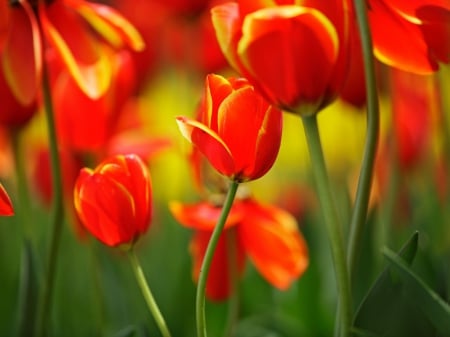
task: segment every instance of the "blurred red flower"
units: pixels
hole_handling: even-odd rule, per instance
[[[207,75],[205,93],[198,120],[190,119],[186,117],[177,117],[178,124],[183,135],[203,153],[211,164],[217,171],[233,180],[240,182],[257,179],[265,174],[272,166],[277,156],[281,140],[282,128],[282,115],[281,111],[270,105],[263,99],[245,79],[229,79],[216,75]]]
[[[108,246],[131,245],[148,229],[152,212],[152,193],[150,175],[143,161],[137,155],[129,154],[111,157],[106,159],[93,170],[86,168],[81,170],[76,182],[74,190],[74,202],[76,211],[82,223],[93,236]]]
[[[214,255],[207,281],[206,294],[209,299],[216,300],[224,300],[229,296],[232,290],[230,279],[230,268],[234,264],[239,275],[244,271],[245,259],[247,255],[261,275],[274,286],[280,289],[286,289],[299,277],[303,274],[309,263],[307,246],[294,217],[285,211],[274,206],[260,203],[254,199],[248,198],[243,200],[236,200],[232,208]],[[195,232],[190,245],[190,251],[194,260],[193,269],[193,278],[197,282],[200,269],[210,237],[221,212],[221,207],[205,202],[192,205],[185,205],[178,202],[171,202],[170,209],[176,220],[186,227],[193,228]],[[230,261],[230,247],[236,247],[236,261]],[[235,240],[229,245],[227,240]]]
[[[219,43],[230,64],[253,84],[270,102],[283,109],[302,115],[314,114],[327,105],[335,98],[345,81],[349,61],[350,5],[344,0],[319,1],[315,0],[303,1],[301,6],[292,1],[241,0],[236,3],[232,2],[214,7],[212,11],[212,18]]]
[[[48,43],[49,47],[53,48],[80,88],[90,97],[98,98],[107,90],[111,81],[111,67],[106,52],[99,46],[99,41],[105,41],[115,48],[121,48],[126,45],[135,50],[140,50],[144,48],[144,44],[138,32],[115,10],[105,5],[79,0],[38,1],[36,6],[32,1],[13,1],[13,5],[0,18],[0,45],[4,44],[1,57],[2,67],[7,81],[18,101],[24,105],[30,104],[36,97],[38,84],[40,80],[43,56],[43,35]],[[93,35],[93,29],[100,35]]]
[[[14,214],[14,211],[12,203],[9,197],[9,196],[1,183],[0,184],[0,215],[5,216],[10,216]]]
[[[421,74],[431,73],[437,70],[439,62],[450,63],[450,2],[446,0],[368,0],[368,13],[374,45],[374,52],[378,59],[387,64],[405,71]]]

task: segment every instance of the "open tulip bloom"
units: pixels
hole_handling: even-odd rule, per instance
[[[260,203],[252,198],[242,200],[236,200],[230,213],[215,253],[207,283],[206,292],[207,297],[213,300],[222,300],[228,298],[233,290],[229,267],[235,265],[236,273],[241,275],[244,269],[245,257],[248,256],[262,276],[270,283],[278,289],[286,290],[306,270],[308,263],[307,247],[296,221],[290,214],[277,207]],[[221,211],[221,207],[205,202],[189,205],[173,202],[170,206],[171,212],[180,224],[195,230],[190,246],[190,251],[194,261],[193,266],[193,277],[197,282],[205,252],[213,230]],[[235,229],[235,236],[230,239],[236,242],[230,245],[227,241],[228,235]],[[235,247],[235,254],[229,254],[230,247]],[[236,255],[236,261],[230,261],[230,256]]]

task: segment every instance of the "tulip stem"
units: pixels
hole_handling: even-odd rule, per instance
[[[49,328],[48,320],[51,310],[53,292],[56,270],[58,253],[62,228],[64,214],[63,203],[63,192],[60,163],[57,138],[55,124],[53,107],[47,66],[44,61],[42,72],[42,83],[44,107],[46,117],[52,177],[53,205],[51,217],[51,223],[52,233],[48,258],[46,275],[44,287],[43,297],[40,310],[40,316],[37,322],[37,336],[40,337],[46,335]]]
[[[352,314],[351,305],[351,297],[344,244],[343,243],[342,229],[340,226],[337,211],[333,199],[325,162],[318,128],[316,115],[302,118],[312,164],[312,171],[314,176],[319,199],[324,217],[331,248],[332,255],[336,276],[338,291],[339,308],[340,320],[339,324],[340,330],[340,337],[348,337]]]
[[[169,331],[163,316],[162,315],[153,296],[139,261],[132,247],[131,249],[128,250],[128,256],[134,273],[137,281],[142,292],[143,296],[152,315],[163,337],[170,337],[171,335]]]
[[[205,313],[205,297],[207,278],[217,244],[224,227],[235,198],[239,183],[232,180],[218,221],[214,229],[207,247],[205,254],[199,274],[199,278],[197,287],[196,302],[197,337],[206,337],[207,335]]]
[[[356,12],[361,40],[363,54],[367,99],[367,130],[364,153],[352,216],[350,228],[347,257],[347,261],[350,278],[352,278],[354,273],[356,258],[359,254],[361,239],[366,221],[375,160],[378,142],[379,124],[379,110],[374,67],[374,63],[372,41],[366,11],[366,0],[354,0],[354,4]]]

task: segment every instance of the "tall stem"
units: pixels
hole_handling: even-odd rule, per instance
[[[340,322],[339,320],[340,336],[345,337],[349,335],[349,331],[352,313],[349,282],[342,233],[332,195],[320,139],[317,122],[316,115],[308,117],[303,117],[303,123],[312,164],[312,169],[317,187],[318,195],[323,213],[325,218],[325,222],[330,243],[337,282],[338,292]]]
[[[374,65],[373,50],[371,36],[367,18],[366,7],[366,0],[354,0],[354,4],[356,12],[361,41],[364,63],[364,70],[366,86],[367,104],[367,129],[364,153],[353,212],[350,227],[347,260],[350,278],[354,271],[354,267],[360,248],[361,238],[366,220],[372,180],[375,159],[378,142],[379,124],[379,112]]]
[[[44,336],[49,326],[48,322],[51,310],[53,292],[56,270],[58,253],[64,215],[63,204],[63,191],[61,175],[60,162],[56,132],[53,107],[47,68],[44,61],[43,67],[42,84],[44,105],[47,124],[49,147],[51,163],[53,195],[53,206],[51,216],[50,228],[52,229],[50,245],[48,256],[47,268],[42,303],[40,310],[40,316],[37,324],[37,336],[40,337]]]
[[[134,273],[137,281],[142,292],[144,298],[150,311],[153,316],[156,323],[161,332],[162,336],[167,337],[171,336],[165,321],[156,303],[142,269],[138,259],[132,248],[128,252],[128,256]]]
[[[207,337],[205,313],[205,297],[207,278],[217,244],[232,206],[239,184],[233,180],[230,185],[222,211],[208,244],[202,264],[199,274],[199,278],[197,287],[196,302],[197,337]]]

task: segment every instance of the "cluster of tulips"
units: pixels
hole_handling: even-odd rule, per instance
[[[23,298],[16,321],[3,332],[27,336],[56,336],[54,314],[65,310],[54,303],[58,267],[62,262],[64,224],[70,222],[82,250],[89,236],[127,256],[150,313],[144,335],[172,336],[174,318],[159,309],[158,292],[153,293],[135,249],[153,223],[161,221],[159,206],[166,208],[173,221],[188,229],[195,301],[183,307],[195,320],[195,330],[177,329],[184,336],[204,337],[218,332],[231,336],[307,335],[366,336],[448,336],[450,329],[450,212],[450,103],[448,99],[450,50],[450,2],[446,0],[306,0],[170,1],[0,0],[0,150],[5,163],[0,170],[0,213],[4,222],[17,220],[27,268],[16,277],[28,280],[16,288]],[[288,332],[244,329],[238,305],[246,275],[246,260],[265,282],[282,292],[296,287],[311,268],[332,268],[319,282],[332,282],[332,300],[327,309],[333,323],[322,331],[305,330],[301,322]],[[418,250],[418,234],[412,225],[405,232],[410,238],[398,253],[383,247],[388,266],[365,267],[368,241],[378,250],[391,242],[393,214],[405,196],[419,208],[427,203],[415,193],[401,189],[400,176],[415,173],[426,175],[430,195],[437,200],[430,212],[415,221],[426,224],[425,239],[440,238],[436,277],[441,280],[442,288],[427,284],[410,266]],[[267,194],[284,194],[283,187],[260,196],[249,191],[255,180],[264,180],[276,163],[284,140],[286,123],[299,119],[298,130],[304,132],[309,156],[289,160],[307,162],[315,190],[309,195],[299,187],[293,199],[298,205],[273,199]],[[322,140],[328,136],[320,118],[327,118],[337,104],[354,110],[366,120],[355,177],[347,173],[345,184],[337,184],[330,171]],[[150,163],[158,153],[187,147],[184,137],[192,146],[182,154],[192,180],[191,198],[161,204],[153,194],[161,180],[152,178]],[[154,87],[157,74],[165,78],[169,72],[176,80],[190,75],[189,86],[202,88],[192,98],[195,108],[190,111],[146,111],[143,99]],[[230,312],[225,327],[216,329],[208,324],[209,302],[229,302]],[[158,126],[152,119],[154,114],[168,115],[181,132],[176,136],[157,134]],[[38,204],[46,216],[45,249],[35,235],[33,215]],[[387,97],[392,112],[390,133],[380,131],[380,109]],[[329,255],[329,265],[317,266],[317,252],[323,248]],[[316,226],[322,227],[319,247],[309,248]],[[310,228],[299,224],[305,213],[317,215]],[[351,136],[331,125],[341,143]],[[35,278],[33,260],[45,260]],[[136,330],[123,330],[117,336],[135,336]],[[281,165],[271,178],[276,181],[283,173]],[[414,222],[411,210],[402,222]],[[166,249],[158,258],[170,254],[170,238]],[[411,306],[415,315],[399,314]],[[409,328],[412,316],[420,327]]]

